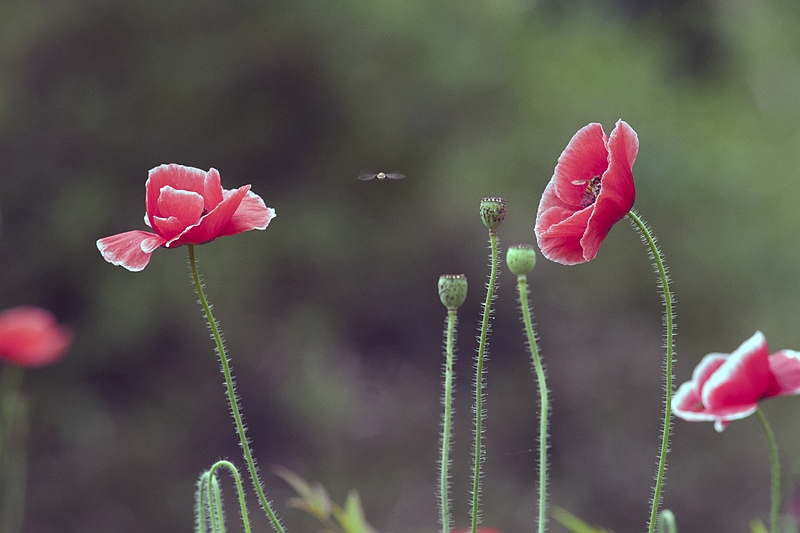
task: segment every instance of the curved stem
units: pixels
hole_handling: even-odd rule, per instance
[[[197,294],[213,336],[225,381],[229,404],[236,428],[237,433],[251,479],[261,505],[268,517],[273,527],[277,533],[286,533],[265,494],[250,447],[237,399],[231,371],[227,355],[217,323],[214,318],[203,290],[197,268],[193,245],[187,245],[192,276]]]
[[[220,460],[215,463],[209,471],[212,477],[216,475],[217,470],[223,467],[229,470],[234,480],[236,487],[240,506],[240,510],[243,522],[245,533],[250,533],[251,529],[242,480],[237,468],[231,462],[224,460]]]
[[[483,451],[482,437],[483,429],[482,425],[485,415],[483,407],[483,393],[484,363],[486,355],[487,340],[491,310],[496,284],[499,259],[498,254],[498,240],[496,232],[489,230],[489,238],[491,250],[490,257],[490,273],[479,338],[479,345],[476,363],[474,388],[475,392],[474,417],[474,456],[471,518],[471,533],[476,533],[480,517],[481,468],[484,456]]]
[[[454,364],[454,341],[457,318],[457,309],[448,309],[448,313],[446,337],[446,353],[444,391],[443,401],[444,409],[442,429],[440,473],[440,501],[442,533],[450,533],[449,486],[449,471],[450,461],[449,456],[451,445],[453,388],[454,374],[453,368]]]
[[[538,533],[544,533],[546,524],[547,490],[547,459],[548,437],[549,406],[548,393],[544,370],[539,353],[535,335],[532,324],[528,296],[527,281],[526,276],[522,275],[518,277],[518,289],[521,309],[527,337],[528,345],[531,352],[532,361],[537,377],[538,386],[540,394],[539,460],[539,489],[538,508],[539,512],[538,527]]]
[[[780,498],[780,468],[777,445],[774,434],[771,427],[761,409],[757,407],[756,414],[762,426],[769,446],[771,459],[771,494],[770,533],[778,533],[778,517]]]
[[[673,391],[674,328],[673,297],[669,287],[669,279],[662,255],[652,235],[647,226],[635,212],[630,211],[627,215],[638,230],[642,239],[649,247],[649,254],[654,263],[655,270],[658,275],[665,310],[664,314],[665,330],[665,398],[664,417],[662,431],[662,440],[657,470],[650,517],[648,528],[648,533],[653,533],[657,524],[658,510],[660,504],[666,466],[666,458],[669,448],[669,440],[671,428],[671,407]]]

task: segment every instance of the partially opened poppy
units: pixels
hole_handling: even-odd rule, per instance
[[[234,190],[222,189],[219,172],[212,167],[208,172],[196,168],[173,164],[152,168],[146,183],[146,209],[145,222],[154,233],[138,230],[130,231],[98,240],[97,246],[104,258],[112,264],[122,266],[131,271],[140,271],[148,264],[152,253],[158,247],[172,248],[187,244],[204,244],[219,237],[232,235],[255,229],[264,230],[275,216],[274,209],[267,207],[261,197],[250,191],[250,185],[245,185]]]
[[[59,325],[53,314],[49,311],[41,308],[30,306],[19,306],[0,312],[0,361],[24,367],[41,367],[52,363],[62,358],[65,354],[72,341],[72,333],[70,329]]]
[[[764,335],[759,331],[730,354],[714,353],[706,355],[694,370],[692,380],[683,384],[676,393],[672,405],[675,415],[689,421],[713,421],[717,431],[723,431],[730,421],[746,417],[756,412],[758,401],[770,397],[800,394],[800,351],[782,350],[771,355]]]
[[[612,226],[628,214],[633,205],[635,196],[632,168],[638,152],[638,138],[636,132],[625,122],[619,119],[610,135],[606,136],[601,124],[592,123],[580,129],[572,138],[560,156],[553,175],[542,196],[538,210],[535,228],[537,243],[544,256],[553,261],[567,265],[579,264],[594,259],[602,242],[608,234]]]

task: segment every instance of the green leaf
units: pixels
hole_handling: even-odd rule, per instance
[[[673,513],[669,510],[663,510],[658,514],[657,529],[657,533],[677,533],[676,521]]]
[[[291,498],[286,502],[289,506],[303,510],[323,523],[328,524],[333,506],[330,498],[324,487],[318,483],[311,485],[301,477],[288,469],[279,467],[274,470],[275,474],[283,479],[298,493],[299,497]]]
[[[366,521],[363,509],[358,492],[352,489],[347,496],[344,508],[340,508],[337,506],[333,506],[333,514],[345,533],[377,533]]]
[[[554,507],[553,512],[553,518],[573,533],[614,533],[610,530],[608,530],[598,527],[593,527],[574,515],[563,509],[558,507]]]
[[[761,520],[756,519],[756,520],[751,521],[750,525],[751,527],[752,533],[769,533],[767,529],[761,521]]]

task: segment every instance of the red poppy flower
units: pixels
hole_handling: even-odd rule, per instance
[[[16,365],[30,367],[39,367],[55,362],[63,356],[72,341],[72,334],[68,327],[59,326],[53,314],[44,309],[30,306],[20,306],[0,312],[0,360]]]
[[[681,385],[673,399],[672,407],[677,417],[690,421],[714,421],[716,430],[721,431],[733,420],[746,417],[755,412],[759,400],[777,396],[800,394],[800,352],[783,350],[770,355],[766,340],[762,332],[757,332],[731,354],[712,353],[705,356],[694,370],[692,380]]]
[[[600,124],[592,123],[578,130],[560,156],[553,175],[542,196],[538,210],[535,229],[538,245],[544,256],[553,261],[568,265],[578,264],[594,259],[602,242],[614,224],[623,218],[633,206],[635,195],[632,169],[638,150],[638,136],[626,122],[619,120],[608,138]]]
[[[154,233],[138,230],[131,231],[97,240],[98,248],[105,259],[115,265],[120,265],[131,271],[140,271],[149,263],[151,253],[160,246],[171,248],[186,244],[203,244],[222,236],[232,235],[255,229],[264,230],[275,215],[274,209],[267,207],[262,199],[250,191],[250,184],[234,190],[222,189],[219,172],[212,167],[208,172],[198,169],[175,164],[157,166],[151,170],[146,185],[146,209],[145,222]]]

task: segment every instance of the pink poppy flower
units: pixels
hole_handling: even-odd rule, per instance
[[[692,380],[681,385],[673,398],[672,407],[675,415],[689,421],[714,421],[716,430],[721,432],[731,421],[749,416],[756,411],[758,401],[770,397],[800,394],[800,351],[782,350],[770,355],[766,340],[762,332],[757,332],[731,354],[713,353],[706,355],[694,370]]]
[[[636,133],[626,122],[619,120],[608,138],[600,124],[592,123],[580,129],[572,138],[560,156],[553,175],[542,196],[538,210],[535,228],[537,243],[544,256],[553,261],[567,265],[579,264],[594,259],[602,242],[608,234],[612,226],[628,214],[633,205],[635,196],[632,168],[638,152],[638,138]]]
[[[72,341],[72,333],[70,329],[59,325],[51,312],[41,308],[29,306],[20,306],[0,312],[0,361],[27,367],[41,367],[52,363],[63,357]]]
[[[261,197],[250,191],[250,184],[234,190],[222,189],[219,172],[212,167],[208,172],[195,168],[174,164],[160,166],[150,170],[146,185],[146,209],[145,222],[154,232],[135,230],[97,240],[97,246],[104,258],[113,265],[120,265],[131,271],[141,271],[149,262],[152,252],[159,247],[172,248],[187,244],[203,244],[223,236],[232,235],[255,229],[264,230],[275,216],[274,209],[267,207]]]

